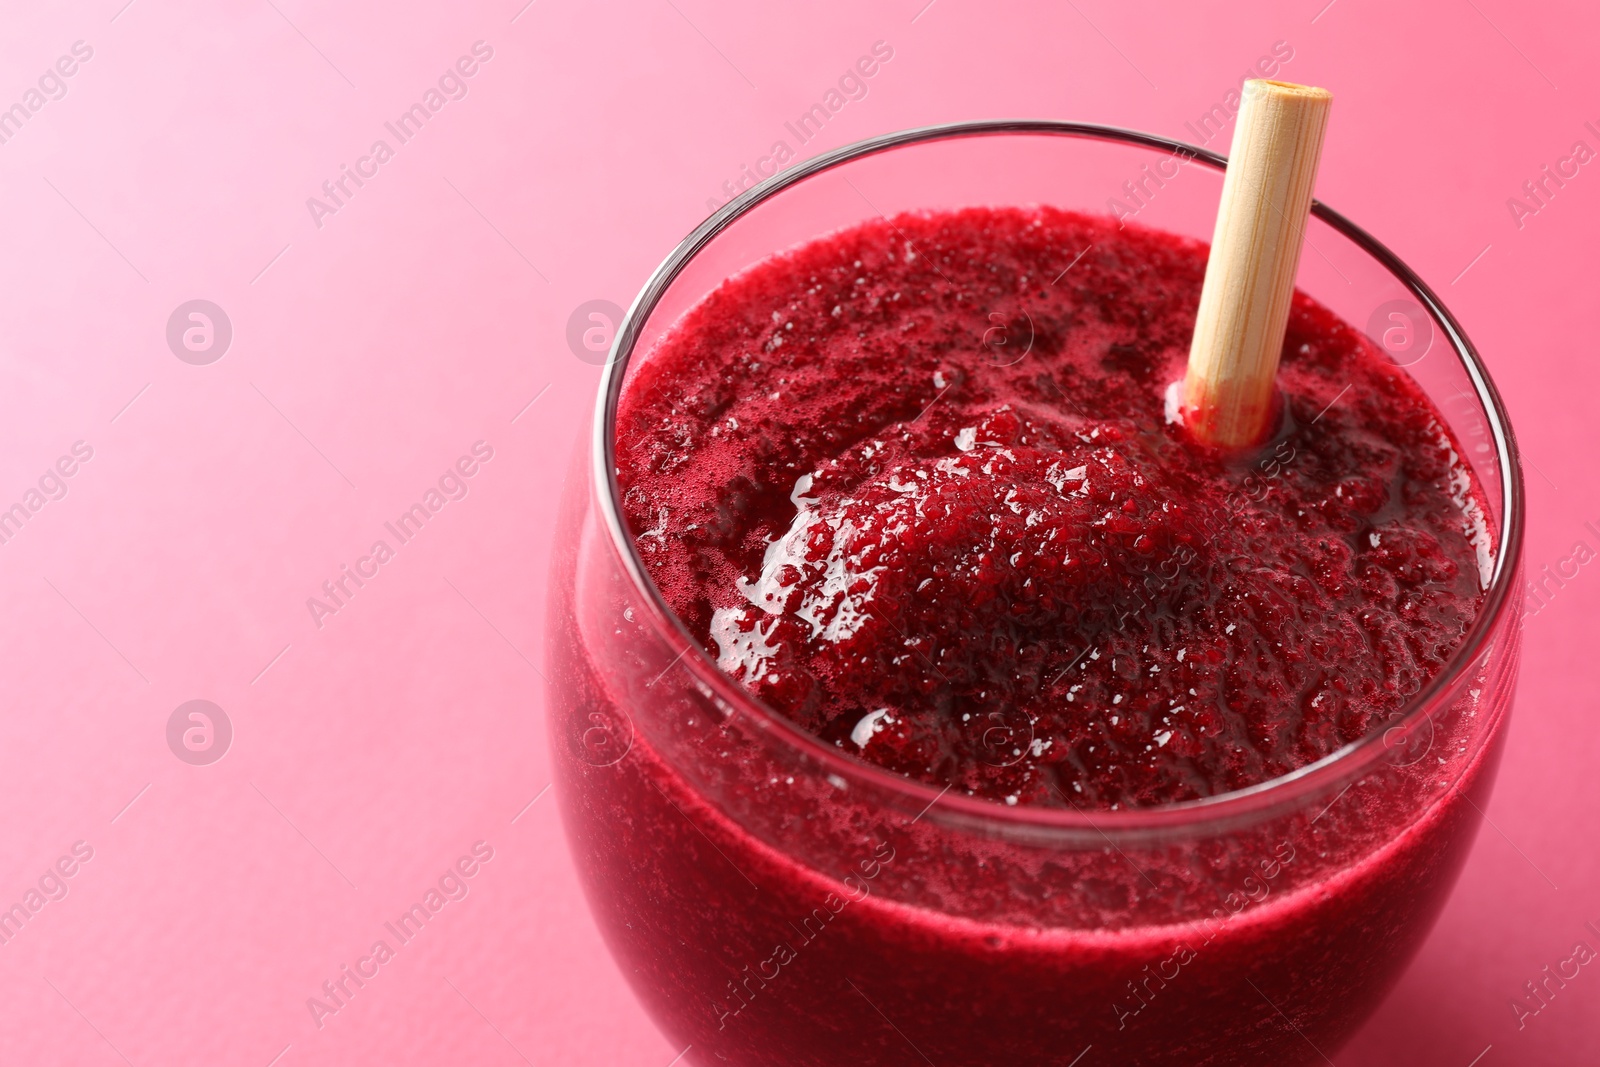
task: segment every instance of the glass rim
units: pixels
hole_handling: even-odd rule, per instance
[[[1365,771],[1382,757],[1392,730],[1409,731],[1428,715],[1437,699],[1461,681],[1465,668],[1479,660],[1511,600],[1511,584],[1521,556],[1524,520],[1524,487],[1516,442],[1499,393],[1464,330],[1429,285],[1399,257],[1360,226],[1316,199],[1310,212],[1352,242],[1396,278],[1442,327],[1485,412],[1503,489],[1496,555],[1482,610],[1444,669],[1405,704],[1397,718],[1313,762],[1251,786],[1192,800],[1141,807],[1089,811],[1003,804],[983,797],[958,795],[839,752],[776,711],[723,672],[668,605],[648,572],[623,518],[615,452],[616,416],[626,372],[644,325],[666,291],[699,252],[742,216],[790,186],[847,163],[890,150],[935,141],[1011,134],[1057,136],[1119,143],[1168,152],[1225,172],[1227,158],[1205,148],[1147,132],[1094,123],[1039,119],[954,121],[903,130],[861,140],[806,159],[761,181],[714,212],[677,245],[646,281],[619,324],[601,377],[592,430],[590,474],[611,541],[647,611],[651,627],[705,690],[826,769],[890,791],[927,813],[935,804],[970,821],[993,829],[1089,831],[1103,837],[1106,830],[1190,829],[1271,810]]]

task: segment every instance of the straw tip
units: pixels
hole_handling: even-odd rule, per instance
[[[1244,84],[1244,90],[1247,95],[1266,95],[1283,99],[1292,99],[1302,102],[1320,102],[1333,100],[1331,92],[1324,88],[1283,81],[1267,79],[1249,79]]]

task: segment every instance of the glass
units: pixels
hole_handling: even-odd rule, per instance
[[[1487,496],[1486,603],[1453,662],[1383,729],[1293,773],[1234,793],[1160,807],[1088,813],[1020,807],[951,795],[853,759],[805,734],[725,676],[664,605],[623,525],[611,449],[615,410],[635,353],[647,351],[679,316],[727,277],[779,250],[865,219],[918,209],[1038,203],[1134,218],[1141,224],[1208,241],[1220,190],[1222,157],[1156,136],[1098,126],[1040,121],[955,124],[880,137],[801,163],[747,192],[708,219],[669,256],[635,301],[615,337],[588,446],[576,458],[562,506],[550,601],[550,733],[570,844],[601,930],[639,997],[688,1062],[702,1065],[1053,1064],[1300,1064],[1330,1056],[1380,1001],[1425,937],[1460,870],[1491,786],[1518,668],[1522,490],[1514,442],[1498,397],[1468,340],[1428,287],[1376,240],[1324,205],[1314,205],[1299,287],[1371,336],[1422,385],[1447,420]]]

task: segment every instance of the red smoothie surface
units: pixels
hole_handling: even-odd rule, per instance
[[[1386,721],[1443,666],[1475,618],[1486,582],[1489,541],[1476,488],[1442,420],[1419,388],[1356,331],[1303,295],[1296,295],[1279,376],[1285,409],[1275,439],[1243,459],[1196,447],[1169,413],[1168,385],[1182,376],[1207,254],[1195,241],[1050,209],[973,209],[868,222],[768,260],[727,282],[693,309],[639,367],[620,403],[616,450],[627,515],[648,568],[669,603],[721,665],[771,707],[845,752],[922,781],[1013,804],[1114,808],[1190,800],[1250,786],[1318,760]]]
[[[1207,252],[1198,242],[1053,209],[973,209],[864,223],[757,264],[694,305],[631,370],[619,407],[615,449],[627,523],[663,597],[724,671],[837,753],[1000,805],[1111,809],[1211,797],[1297,769],[1380,727],[1446,663],[1480,609],[1492,545],[1479,490],[1440,416],[1408,376],[1328,310],[1297,295],[1284,350],[1282,424],[1256,454],[1227,457],[1195,447],[1168,417],[1168,386],[1182,375]],[[710,697],[668,651],[651,660],[636,614],[584,585],[604,565],[573,550],[560,565],[552,632],[553,734],[569,836],[600,926],[627,976],[687,1062],[706,1067],[881,1065],[1286,1065],[1323,1062],[1381,998],[1428,931],[1463,860],[1489,783],[1515,669],[1515,647],[1396,758],[1290,808],[1163,839],[976,831],[955,815],[897,810],[861,778],[849,784]]]

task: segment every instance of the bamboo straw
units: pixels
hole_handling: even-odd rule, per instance
[[[1270,432],[1276,409],[1275,381],[1332,95],[1323,89],[1267,80],[1245,81],[1183,386],[1182,420],[1199,441],[1226,449],[1241,449],[1260,443]]]

